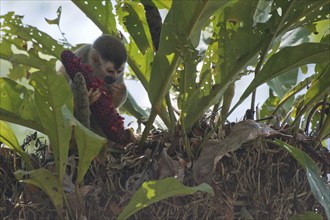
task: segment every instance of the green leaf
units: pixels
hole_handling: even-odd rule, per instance
[[[330,59],[328,65],[325,69],[323,74],[317,79],[312,81],[312,85],[311,86],[308,90],[305,97],[304,102],[304,104],[306,104],[316,97],[323,97],[323,95],[327,94],[330,89],[329,84],[330,86]]]
[[[290,46],[295,46],[300,44],[309,42],[310,41],[309,37],[311,34],[311,32],[307,29],[303,27],[300,27],[296,29],[292,31],[291,31],[286,34],[281,38],[280,49]]]
[[[62,215],[63,207],[63,199],[64,193],[60,182],[58,178],[52,174],[49,170],[42,168],[41,169],[30,171],[25,171],[19,170],[14,173],[17,180],[18,180],[25,183],[34,185],[38,187],[46,193],[49,197],[57,211],[60,217]]]
[[[24,78],[28,78],[30,73],[30,67],[24,65],[18,64],[14,64],[16,63],[12,62],[12,68],[9,68],[9,74],[7,74],[8,77],[13,80],[19,80]]]
[[[269,116],[274,110],[274,109],[277,105],[279,101],[279,97],[278,96],[274,96],[271,92],[268,98],[264,103],[261,108],[260,114],[260,118],[265,118]],[[284,117],[285,115],[287,113],[279,114]]]
[[[150,48],[143,54],[140,52],[137,46],[133,40],[127,45],[128,61],[129,66],[131,69],[141,82],[144,88],[148,91],[150,78],[151,66],[153,62],[154,57],[154,53],[152,49]]]
[[[177,69],[180,62],[180,54],[177,49],[180,39],[185,39],[185,42],[189,42],[195,49],[198,45],[202,28],[209,22],[212,15],[226,5],[226,4],[231,1],[225,0],[214,1],[210,0],[204,1],[173,1],[171,8],[164,21],[162,28],[160,39],[159,49],[154,59],[152,67],[148,92],[149,99],[152,105],[150,116],[140,141],[140,145],[145,140],[152,126],[151,126],[156,117],[161,111],[161,106],[171,86],[172,78]]]
[[[309,77],[308,77],[301,82],[296,85],[290,90],[285,94],[284,95],[280,101],[277,105],[275,110],[273,111],[272,115],[276,115],[275,114],[278,110],[284,103],[300,91],[307,87],[308,84],[312,82],[312,81],[316,76],[315,74]]]
[[[2,39],[1,46],[4,50],[0,49],[0,58],[11,62],[13,66],[13,71],[12,69],[10,75],[17,75],[18,71],[22,70],[19,78],[22,78],[25,74],[26,68],[20,69],[17,68],[22,68],[22,64],[25,67],[32,67],[36,69],[47,69],[55,65],[55,60],[54,60],[50,62],[45,59],[39,57],[38,51],[34,50],[29,50],[29,54],[25,54],[17,53],[17,51],[12,51],[11,47],[13,46],[11,45],[18,45],[22,44],[21,39],[16,39],[12,40]],[[24,45],[23,45],[18,49],[23,49]],[[15,79],[15,76],[14,78],[11,79]]]
[[[254,26],[258,23],[266,23],[270,18],[269,14],[270,14],[272,7],[272,1],[274,0],[267,1],[269,0],[260,0],[259,2],[258,0],[257,11],[256,9],[253,18],[253,22]]]
[[[294,68],[300,67],[302,65],[313,63],[324,63],[329,61],[330,53],[330,46],[326,44],[318,43],[305,43],[297,46],[289,47],[284,48],[270,58],[259,73],[254,79],[245,91],[233,109],[244,101],[257,87],[270,80]]]
[[[49,19],[45,18],[45,19],[48,24],[54,24],[59,25],[62,11],[62,6],[60,6],[59,8],[58,6],[57,13],[57,18],[53,19]]]
[[[329,19],[330,2],[322,0],[314,0],[304,1],[303,5],[300,1],[288,1],[276,0],[274,2],[278,8],[282,8],[282,14],[285,15],[285,20],[286,22],[282,24],[280,32],[287,32],[296,28],[297,27],[306,25],[314,23],[321,20],[325,20]],[[273,16],[278,16],[277,10],[273,10]]]
[[[148,117],[148,113],[139,106],[138,104],[129,92],[128,91],[128,96],[126,102],[120,107],[121,113],[125,113],[133,115],[136,118],[141,121],[145,121]]]
[[[68,106],[63,106],[62,110],[63,116],[65,119],[65,123],[69,126],[73,127],[74,136],[77,144],[79,157],[78,171],[77,178],[77,182],[80,183],[83,179],[83,178],[87,171],[92,160],[92,159],[96,157],[107,142],[107,140],[100,136],[83,126],[80,122],[75,119],[73,115],[67,107]]]
[[[297,214],[289,218],[289,220],[313,220],[311,219],[316,220],[323,220],[323,216],[317,213],[309,211],[299,214]]]
[[[143,54],[145,54],[147,49],[152,47],[151,35],[150,34],[148,25],[146,20],[145,11],[143,5],[140,3],[135,2],[131,2],[129,3],[125,3],[123,7],[120,8],[125,11],[123,19],[124,19],[124,25],[134,40],[139,49],[142,53]]]
[[[323,124],[321,129],[318,134],[317,139],[320,140],[324,140],[330,137],[330,114],[328,113],[326,118]],[[319,125],[319,121],[318,120],[317,125]]]
[[[161,1],[157,0],[152,0],[153,2],[157,7],[157,8],[162,9],[168,9],[168,10],[170,9],[172,4],[172,0]]]
[[[208,108],[218,102],[224,95],[225,91],[231,91],[226,89],[240,78],[242,71],[249,65],[253,65],[252,61],[254,61],[259,52],[271,39],[270,34],[264,30],[268,27],[263,24],[253,25],[253,21],[251,18],[257,10],[257,1],[238,1],[238,2],[225,8],[214,15],[213,22],[214,33],[211,38],[211,42],[204,57],[202,71],[202,76],[205,77],[205,81],[200,81],[198,85],[200,87],[193,94],[191,98],[191,106],[201,106],[201,108],[192,107],[187,110],[186,119],[186,128],[189,130],[194,124],[205,112]],[[207,79],[213,79],[213,82]]]
[[[71,137],[72,127],[66,125],[63,118],[62,110],[62,106],[66,105],[70,111],[73,111],[73,96],[66,80],[63,75],[56,74],[56,72],[49,70],[49,72],[42,72],[40,71],[33,74],[29,83],[35,88],[35,101],[38,113],[39,113],[41,122],[46,130],[45,134],[49,137],[53,152],[57,170],[60,180],[63,179],[66,168],[66,164],[68,155],[69,143]]]
[[[179,58],[177,50],[178,41],[182,39],[180,36],[186,37],[193,47],[197,46],[199,42],[201,30],[209,21],[210,16],[227,4],[228,0],[222,1],[224,0],[215,1],[207,0],[205,1],[173,1],[172,6],[164,21],[161,34],[160,41],[159,50],[155,57],[151,72],[149,97],[152,104],[157,106],[162,102],[170,87],[171,79],[177,68]]]
[[[85,13],[85,15],[91,19],[94,23],[103,33],[107,33],[113,35],[117,35],[118,31],[116,26],[115,15],[112,11],[113,11],[112,1],[87,1],[73,0],[72,2],[78,7],[79,7],[81,11]]]
[[[310,156],[304,152],[280,140],[276,139],[274,143],[280,146],[292,154],[292,155],[299,163],[303,168],[305,170],[310,187],[313,194],[319,203],[324,207],[327,217],[330,218],[330,191],[329,187],[321,176],[321,172],[319,169],[316,164]]]
[[[310,87],[305,95],[303,102],[303,106],[296,116],[296,117],[292,124],[293,125],[297,124],[300,119],[300,118],[305,112],[310,110],[315,104],[323,99],[325,95],[329,94],[330,90],[330,61],[329,63],[325,68],[322,73],[323,74],[319,74],[319,77],[313,80],[311,87]]]
[[[20,147],[17,139],[13,131],[8,125],[8,124],[3,121],[0,120],[0,142],[2,142],[17,153],[22,157],[27,164],[28,169],[33,169],[31,162],[28,156]]]
[[[298,68],[295,68],[267,82],[267,85],[277,94],[280,99],[296,84],[297,80],[298,72]],[[283,107],[284,107],[286,111],[289,111],[292,106],[293,99],[291,99],[290,102],[285,103]]]
[[[27,51],[29,59],[39,59],[41,63],[39,63],[40,66],[35,66],[38,65],[33,63],[27,66],[34,66],[38,69],[48,69],[50,65],[54,65],[57,60],[52,60],[52,62],[45,62],[45,59],[41,59],[42,54],[51,56],[60,59],[60,54],[64,49],[63,45],[61,45],[54,39],[49,35],[41,31],[35,27],[28,25],[24,25],[22,22],[22,16],[15,15],[14,12],[10,12],[5,15],[0,16],[1,20],[1,30],[4,34],[1,35],[1,41],[5,40],[10,42],[14,45],[20,50]],[[1,53],[1,58],[8,59],[6,60],[11,61],[10,57],[4,57]],[[6,54],[9,54],[8,51],[11,48],[6,48]],[[20,61],[24,61],[23,57]],[[2,48],[1,51],[2,54]]]
[[[191,42],[187,42],[186,43],[184,39],[180,40],[180,44],[177,46],[180,48],[181,56],[183,60],[183,70],[178,72],[179,78],[178,76],[179,83],[180,81],[179,88],[180,93],[178,101],[179,106],[181,106],[181,124],[183,127],[184,130],[185,128],[184,117],[186,115],[186,111],[190,108],[191,101],[189,99],[192,95],[196,90],[196,83],[195,81],[197,76],[196,71],[197,73],[196,67],[197,69],[197,55],[198,53],[190,43]]]
[[[23,86],[8,78],[2,77],[0,79],[0,86],[1,90],[0,97],[1,101],[0,102],[0,120],[2,120],[14,123],[28,127],[39,131],[45,133],[45,128],[42,123],[40,117],[38,113],[37,107],[33,97],[33,93]]]
[[[178,196],[189,195],[197,192],[198,191],[207,192],[214,196],[214,192],[212,187],[205,183],[199,185],[194,187],[189,187],[182,185],[179,181],[174,178],[164,178],[166,179],[144,182],[142,185],[133,196],[129,203],[118,217],[118,219],[126,219],[138,211],[146,207],[151,204],[164,199],[174,196]]]
[[[267,82],[267,85],[281,98],[283,98],[284,95],[292,86],[296,84],[298,72],[298,68],[294,68],[296,69],[293,69]]]

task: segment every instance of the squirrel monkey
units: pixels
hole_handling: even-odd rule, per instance
[[[118,39],[109,35],[103,35],[98,37],[93,44],[87,44],[75,51],[76,56],[81,57],[81,62],[90,66],[95,76],[101,78],[105,83],[104,88],[112,97],[113,103],[116,108],[120,107],[126,100],[127,96],[127,89],[124,82],[124,72],[125,66],[127,59],[127,55],[125,47],[123,43]],[[101,94],[99,90],[89,91],[89,99],[91,103],[95,102]]]
[[[124,70],[127,59],[127,53],[124,44],[118,39],[109,35],[103,35],[98,37],[93,44],[87,44],[81,47],[74,52],[76,56],[80,58],[81,63],[89,65],[94,75],[104,81],[104,90],[112,96],[112,101],[115,108],[119,108],[127,99],[127,89],[124,80]],[[71,88],[73,92],[75,101],[75,115],[79,121],[87,127],[102,135],[102,132],[90,113],[89,109],[89,105],[97,101],[101,95],[101,91],[97,89],[87,91],[86,85],[82,75],[77,73],[73,81],[69,80]],[[59,69],[59,72],[64,73],[66,78],[69,79],[63,66]]]

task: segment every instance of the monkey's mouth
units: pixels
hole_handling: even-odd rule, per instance
[[[107,84],[111,84],[117,81],[118,80],[114,77],[109,76],[105,76],[104,79],[105,83]]]

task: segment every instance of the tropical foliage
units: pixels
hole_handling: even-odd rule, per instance
[[[154,128],[165,130],[171,141],[168,151],[177,152],[176,146],[181,146],[181,154],[187,162],[194,162],[193,177],[198,183],[201,177],[213,175],[216,164],[229,152],[235,151],[244,144],[262,137],[276,135],[280,138],[303,134],[312,140],[311,148],[318,149],[330,135],[330,97],[330,33],[329,20],[330,2],[322,0],[246,0],[160,1],[152,0],[130,1],[78,1],[71,1],[94,22],[102,32],[116,36],[120,35],[119,27],[129,34],[127,43],[129,74],[136,76],[147,92],[151,105],[150,111],[144,110],[129,96],[121,111],[132,115],[145,125],[138,144],[141,149],[148,145]],[[77,192],[84,183],[84,177],[91,162],[101,151],[106,141],[83,126],[73,115],[73,97],[64,77],[55,73],[55,65],[64,49],[76,49],[64,40],[56,40],[35,27],[22,23],[22,16],[11,12],[1,16],[1,46],[0,57],[11,62],[12,66],[7,76],[0,79],[1,94],[0,117],[1,132],[0,141],[20,155],[26,164],[25,170],[15,171],[17,180],[40,187],[50,198],[60,217],[74,216],[65,192],[70,191],[62,184],[67,175],[68,154],[72,136],[76,140],[78,155],[77,175],[73,187]],[[187,195],[200,191],[215,194],[208,184],[204,184],[194,187],[186,187],[170,178],[151,182],[144,182],[119,217],[125,218],[152,203],[176,195]],[[34,167],[30,158],[20,146],[14,133],[4,121],[25,126],[47,135],[54,155],[55,170]],[[266,144],[279,146],[289,151],[305,170],[312,192],[324,209],[323,213],[330,217],[330,198],[329,187],[320,176],[322,172],[307,154],[282,140],[268,140]],[[258,122],[239,123],[229,136],[224,131],[228,126],[228,117],[247,97],[251,97],[251,108],[237,118],[254,119]],[[234,104],[236,82],[249,75],[253,80]],[[265,83],[269,86],[269,97],[260,109],[256,104],[259,87]],[[51,24],[60,25],[61,11],[59,7],[57,20],[47,20]],[[260,126],[262,119],[268,123],[267,128]],[[165,14],[162,22],[159,12],[160,8]],[[168,191],[162,191],[162,187],[170,186]],[[318,217],[317,213],[305,213]],[[27,78],[28,84],[20,83]],[[211,168],[204,172],[203,167]],[[211,183],[207,178],[201,180]]]

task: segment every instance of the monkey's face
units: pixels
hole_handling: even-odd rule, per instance
[[[99,61],[100,65],[99,67],[100,69],[99,77],[103,79],[104,80],[106,84],[110,84],[114,83],[123,76],[124,72],[125,64],[124,62],[117,70],[115,67],[114,63],[111,61],[106,61],[101,58],[100,59]]]

